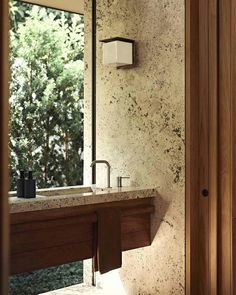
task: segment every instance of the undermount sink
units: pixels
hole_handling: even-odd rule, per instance
[[[93,192],[92,188],[90,187],[74,187],[70,188],[65,188],[55,189],[51,189],[47,191],[39,191],[38,190],[37,195],[42,196],[56,196],[71,195],[75,195],[80,194]]]

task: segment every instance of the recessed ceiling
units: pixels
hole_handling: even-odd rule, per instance
[[[67,11],[83,14],[84,10],[84,0],[21,0],[24,2],[30,2],[28,3],[36,4],[49,7]]]

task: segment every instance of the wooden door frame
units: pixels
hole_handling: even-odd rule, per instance
[[[219,146],[218,141],[218,0],[186,0],[186,81],[186,148],[186,295],[216,295],[218,284],[218,262],[217,258],[218,224],[218,151]],[[209,197],[205,198],[202,195],[203,189],[207,189],[209,193]]]
[[[4,295],[8,294],[8,272],[9,274],[8,265],[8,251],[9,247],[8,238],[9,223],[8,194],[8,96],[9,67],[8,64],[8,33],[9,29],[8,24],[8,0],[1,0],[0,9],[0,54],[1,58],[0,69],[0,143],[1,141],[0,148],[0,198],[0,266],[0,294]]]

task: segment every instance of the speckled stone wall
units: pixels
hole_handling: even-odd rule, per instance
[[[121,287],[117,294],[123,293],[132,295],[159,294],[184,294],[184,259],[185,231],[184,218],[185,214],[184,175],[184,38],[184,0],[97,0],[97,123],[97,159],[105,159],[109,161],[112,167],[112,185],[116,185],[116,176],[130,176],[130,181],[124,181],[125,185],[158,187],[161,196],[156,202],[156,213],[153,219],[153,242],[151,247],[125,252],[123,256],[123,266],[121,270],[99,277],[98,282],[105,288],[114,288],[113,279],[119,282]],[[99,40],[117,36],[131,38],[137,41],[136,56],[137,63],[135,68],[118,70],[109,66],[102,65],[102,45]],[[90,183],[91,177],[91,171],[89,166],[91,158],[91,82],[91,60],[88,53],[85,57],[86,62],[85,119],[85,183]],[[106,176],[106,169],[100,164],[97,168],[97,185],[105,185]],[[91,3],[86,0],[85,11],[85,35],[89,36],[90,25],[89,21]],[[90,53],[91,47],[90,38],[87,38],[85,52]]]

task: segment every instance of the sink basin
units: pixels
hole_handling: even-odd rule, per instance
[[[46,191],[39,191],[38,190],[37,195],[42,196],[55,196],[70,195],[74,195],[78,194],[94,192],[93,191],[91,187],[76,187],[74,188],[67,188],[53,189]]]

